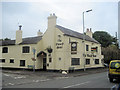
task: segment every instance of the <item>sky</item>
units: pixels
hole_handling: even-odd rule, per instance
[[[90,0],[89,1],[85,0],[84,1],[80,0],[38,0],[40,1],[34,0],[23,0],[25,1],[14,0],[8,1],[10,0],[2,0],[2,2],[0,4],[2,15],[2,31],[0,34],[2,34],[2,38],[6,38],[15,39],[16,31],[17,30],[19,25],[22,25],[23,37],[23,38],[28,37],[32,37],[37,36],[37,34],[38,30],[39,30],[44,33],[46,31],[47,27],[47,18],[51,13],[55,13],[55,14],[57,17],[57,25],[61,25],[62,26],[73,30],[78,32],[83,33],[83,20],[82,13],[87,10],[92,9],[92,11],[87,13],[85,13],[85,29],[88,28],[92,28],[92,32],[94,33],[96,31],[105,31],[109,33],[110,35],[115,36],[115,32],[118,32],[118,0],[106,0],[106,2],[103,1],[105,0],[98,0],[97,2],[93,0],[92,1]]]

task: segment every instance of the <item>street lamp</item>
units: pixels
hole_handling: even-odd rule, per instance
[[[84,30],[85,32],[84,28],[85,30],[84,23],[84,13],[87,12],[85,13],[92,11],[92,9],[90,10],[84,11],[83,14],[83,52],[84,50],[83,54],[84,66],[84,71],[86,71],[85,66],[85,37]]]

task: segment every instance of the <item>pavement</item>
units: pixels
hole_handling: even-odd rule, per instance
[[[97,68],[93,69],[89,69],[85,71],[81,70],[79,71],[75,71],[67,74],[63,74],[60,72],[46,71],[35,71],[35,72],[28,70],[10,70],[4,69],[3,68],[2,73],[5,73],[8,74],[6,73],[11,74],[24,75],[35,76],[40,78],[38,79],[42,78],[41,79],[43,78],[50,79],[54,78],[52,79],[56,78],[69,77],[75,77],[89,74],[93,74],[103,72],[105,72],[109,69],[107,68]]]

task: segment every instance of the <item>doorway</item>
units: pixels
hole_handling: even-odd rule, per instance
[[[46,71],[46,58],[43,58],[43,70]]]

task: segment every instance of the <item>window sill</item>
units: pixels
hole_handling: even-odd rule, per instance
[[[70,65],[73,66],[81,66],[79,65]]]

